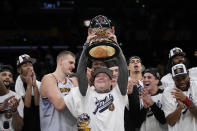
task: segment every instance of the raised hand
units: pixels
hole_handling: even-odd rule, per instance
[[[117,39],[116,35],[109,30],[106,31],[106,36],[111,39],[117,43]]]
[[[94,33],[89,35],[88,36],[86,40],[86,43],[89,44],[92,39],[98,36],[94,34],[96,33]]]

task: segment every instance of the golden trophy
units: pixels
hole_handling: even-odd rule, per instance
[[[88,114],[84,113],[78,117],[77,120],[78,131],[91,131],[91,129],[87,127],[90,121],[90,116],[89,118]]]
[[[106,36],[107,31],[108,32],[112,32],[112,30],[111,21],[107,18],[104,16],[99,15],[94,18],[93,19],[90,26],[91,30],[91,34],[92,33],[98,36],[96,36],[96,37],[91,40],[88,46],[87,50],[87,54],[89,58],[97,60],[107,60],[111,59],[115,57],[119,54],[119,47],[118,43],[117,43],[111,39]]]

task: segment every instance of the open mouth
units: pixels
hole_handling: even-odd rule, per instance
[[[151,83],[145,83],[144,86],[148,87],[150,84]]]
[[[5,81],[2,82],[6,85],[9,85],[10,83],[10,82],[5,80]]]
[[[136,71],[138,69],[138,65],[135,65],[134,68]]]

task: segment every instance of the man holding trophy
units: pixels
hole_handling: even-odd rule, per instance
[[[73,89],[68,95],[64,97],[65,104],[72,114],[77,118],[78,126],[78,131],[91,131],[89,130],[98,131],[107,131],[111,130],[116,131],[124,131],[124,111],[125,107],[128,102],[127,89],[128,77],[128,73],[127,64],[124,56],[121,49],[118,44],[116,38],[114,34],[114,28],[110,20],[106,16],[99,15],[92,19],[88,32],[88,36],[81,55],[78,66],[77,70],[78,80],[79,87]],[[92,74],[93,82],[93,86],[88,85],[87,70],[87,61],[102,61],[104,62],[114,60],[114,59],[118,60],[117,64],[119,68],[118,84],[112,89],[112,71],[105,67],[100,67],[96,68]]]
[[[110,19],[109,19],[105,16],[101,15],[97,15],[99,16],[94,17],[90,23],[88,31],[88,36],[81,55],[78,66],[77,71],[79,78],[78,80],[79,84],[79,89],[83,96],[85,96],[88,85],[87,77],[86,76],[86,72],[87,62],[90,61],[100,61],[107,62],[115,58],[118,62],[117,63],[118,68],[119,66],[119,71],[118,84],[122,95],[125,95],[127,91],[128,76],[128,72],[127,65],[124,55],[120,47],[117,42],[117,39],[115,35],[115,30],[113,25]]]

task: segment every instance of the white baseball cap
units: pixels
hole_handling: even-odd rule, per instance
[[[169,59],[171,59],[176,56],[178,55],[185,56],[185,54],[182,49],[178,47],[174,47],[174,48],[170,50],[169,57]]]
[[[36,61],[36,59],[35,58],[31,58],[28,54],[22,54],[24,55],[20,55],[17,60],[17,67],[18,67],[24,63],[27,62],[31,62],[33,65]]]
[[[187,72],[186,68],[184,64],[177,64],[173,66],[172,69],[172,77],[174,77],[182,75],[186,75],[187,73]]]

